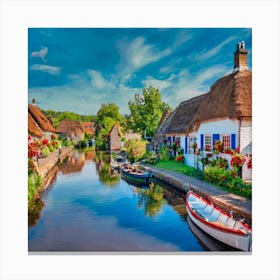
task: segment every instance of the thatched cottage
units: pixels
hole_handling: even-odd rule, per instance
[[[111,129],[109,133],[109,146],[111,151],[116,151],[121,149],[121,138],[122,136],[119,125],[117,124],[115,124]]]
[[[168,108],[166,108],[163,113],[158,125],[157,129],[154,136],[151,141],[151,144],[154,148],[162,143],[165,139],[165,135],[164,135],[166,128],[167,127],[169,123],[168,120],[171,120],[171,116],[170,115],[175,112],[173,112]]]
[[[238,44],[234,56],[234,69],[232,73],[226,76],[221,78],[212,85],[209,92],[205,94],[183,102],[178,106],[168,119],[168,124],[164,132],[168,140],[172,143],[176,140],[184,151],[185,163],[194,167],[195,162],[193,144],[197,143],[198,148],[205,152],[206,148],[212,149],[216,140],[222,141],[225,147],[234,149],[238,148],[242,154],[251,154],[252,130],[252,75],[247,66],[247,51],[243,42]],[[251,179],[251,168],[250,171],[245,163],[242,172],[243,179]]]
[[[79,121],[75,120],[62,120],[58,126],[57,125],[56,132],[59,134],[64,138],[74,140],[80,140],[84,138],[84,131]]]
[[[40,128],[36,122],[35,121],[30,114],[29,112],[28,115],[28,134],[31,138],[40,140],[42,139],[43,134]]]
[[[80,122],[81,125],[84,131],[84,133],[86,133],[93,136],[95,133],[95,126],[94,122]]]
[[[31,136],[38,139],[43,138],[47,138],[45,139],[51,140],[51,135],[55,133],[55,129],[54,128],[50,122],[39,108],[39,107],[34,104],[28,104],[28,131],[30,135]]]

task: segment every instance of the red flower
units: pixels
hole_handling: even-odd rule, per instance
[[[40,153],[40,149],[39,151],[33,143],[30,143],[28,146],[28,158],[32,158],[39,155]]]
[[[235,152],[239,154],[240,152],[240,147],[237,147],[235,150]]]
[[[48,144],[48,140],[47,139],[43,139],[42,142],[43,145],[47,145]]]
[[[236,155],[232,157],[230,162],[231,166],[239,168],[238,167],[244,166],[242,165],[244,164],[246,160],[245,157],[239,154]]]
[[[232,155],[233,153],[232,149],[228,148],[227,147],[224,151],[225,155],[226,154]]]
[[[206,146],[205,144],[205,149],[206,151],[210,151],[210,147],[211,148],[209,144],[207,144]]]
[[[180,155],[176,157],[176,161],[179,162],[183,162],[184,158],[183,155]]]

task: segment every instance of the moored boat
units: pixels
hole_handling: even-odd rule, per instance
[[[189,191],[186,196],[186,206],[187,212],[191,220],[200,228],[204,231],[211,236],[224,243],[234,248],[244,251],[251,251],[251,239],[252,229],[246,224],[233,218],[227,213],[221,209],[215,206],[210,202],[191,191]]]
[[[126,159],[123,157],[119,155],[114,159],[112,157],[111,160],[110,167],[112,171],[119,171],[119,170],[121,166],[121,165],[126,164],[128,163],[127,159]]]
[[[132,181],[137,183],[144,184],[148,184],[150,175],[150,170],[141,166],[128,164],[125,164],[121,166],[121,175],[122,175],[124,179]]]

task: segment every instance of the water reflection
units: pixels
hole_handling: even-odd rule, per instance
[[[96,164],[96,169],[98,173],[100,181],[106,185],[109,186],[114,186],[118,184],[120,180],[120,175],[116,173],[113,172],[110,167],[111,159],[111,154],[106,153],[102,152],[97,152],[93,158]]]
[[[85,160],[86,158],[84,153],[80,153],[79,151],[73,151],[69,156],[65,157],[61,163],[59,165],[59,171],[63,173],[61,174],[68,174],[72,173],[81,172],[85,163]]]
[[[65,161],[60,164],[57,179],[42,196],[45,205],[41,217],[36,225],[29,228],[29,251],[153,251],[203,251],[207,250],[228,251],[217,245],[211,238],[205,246],[205,237],[188,221],[185,206],[185,194],[167,186],[162,186],[157,182],[153,182],[147,187],[134,186],[120,179],[120,175],[110,172],[111,154],[97,153],[85,150],[86,151],[74,151]]]
[[[164,192],[162,188],[157,184],[151,182],[149,188],[145,188],[137,187],[134,188],[136,192],[138,195],[138,201],[137,205],[139,209],[140,208],[144,207],[145,209],[145,215],[152,217],[156,216],[156,214],[160,211],[162,207],[166,202],[164,198]]]

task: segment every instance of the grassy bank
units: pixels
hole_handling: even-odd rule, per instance
[[[29,226],[35,224],[38,219],[40,216],[40,212],[43,206],[43,203],[40,198],[39,192],[42,185],[42,180],[41,176],[36,173],[32,173],[28,175],[28,224]]]
[[[182,173],[188,176],[194,177],[198,179],[212,184],[222,189],[235,194],[251,199],[252,193],[252,188],[251,184],[245,183],[240,177],[231,175],[233,174],[232,170],[227,170],[220,168],[211,167],[202,171],[181,163],[174,161],[161,161],[156,164],[156,167],[171,171]]]

